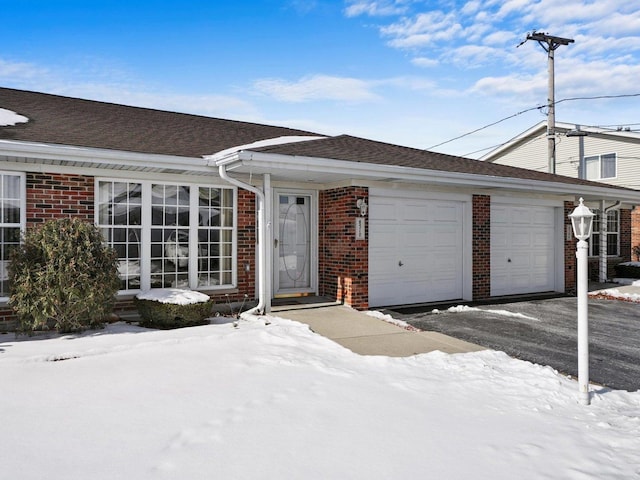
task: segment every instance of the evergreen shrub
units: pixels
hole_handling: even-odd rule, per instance
[[[89,328],[100,327],[112,310],[116,293],[120,287],[116,251],[105,245],[100,231],[95,225],[76,219],[49,220],[38,227],[27,230],[20,247],[13,251],[10,258],[9,275],[11,295],[10,304],[19,316],[22,330],[28,332],[53,328],[60,332],[77,332]]]
[[[624,262],[614,266],[617,278],[625,278],[640,279],[640,265],[636,262]]]
[[[210,298],[208,301],[186,304],[165,303],[155,300],[142,299],[135,297],[134,302],[141,318],[140,325],[151,328],[165,329],[169,329],[194,326],[207,324],[210,316],[214,302]]]

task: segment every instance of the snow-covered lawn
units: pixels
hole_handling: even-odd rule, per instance
[[[287,320],[251,318],[237,324],[225,323],[167,331],[154,331],[119,323],[79,336],[58,336],[14,339],[14,335],[0,335],[1,423],[0,428],[1,476],[8,479],[133,479],[446,479],[627,479],[640,477],[640,392],[596,391],[591,407],[579,404],[576,383],[547,368],[516,360],[494,351],[452,355],[437,352],[405,358],[361,357],[310,331],[305,325]]]

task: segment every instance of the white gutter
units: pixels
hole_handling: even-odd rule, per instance
[[[258,200],[258,296],[258,305],[255,307],[245,312],[245,314],[264,314],[266,306],[266,281],[267,277],[266,268],[266,234],[265,197],[264,192],[254,186],[240,181],[227,175],[226,165],[221,164],[218,169],[220,177],[231,184],[243,189],[250,191],[255,194]]]
[[[64,163],[81,163],[87,166],[97,166],[101,164],[108,164],[118,168],[127,167],[135,169],[149,169],[156,170],[165,169],[207,172],[211,171],[206,162],[201,158],[172,155],[142,153],[118,150],[41,143],[21,142],[6,140],[0,140],[0,155],[11,157],[32,158],[57,161]]]
[[[218,160],[216,164],[234,164],[228,169],[234,169],[244,166],[252,168],[255,173],[259,168],[274,173],[281,168],[290,172],[333,173],[351,177],[364,176],[374,179],[378,178],[419,183],[426,181],[433,184],[495,188],[510,188],[521,191],[565,195],[581,195],[588,201],[605,198],[610,199],[621,200],[626,203],[640,204],[640,191],[616,189],[610,186],[570,184],[556,182],[479,174],[453,172],[441,170],[430,170],[411,167],[398,166],[301,156],[297,156],[247,151],[239,151],[234,155],[230,155],[225,159]]]
[[[264,315],[268,302],[268,284],[267,261],[268,256],[267,245],[267,231],[268,225],[266,217],[266,200],[264,191],[252,185],[229,176],[226,168],[238,160],[240,153],[247,149],[321,139],[327,137],[315,136],[283,136],[254,142],[250,144],[242,145],[223,150],[212,155],[203,156],[209,166],[218,166],[219,177],[231,184],[254,193],[258,200],[258,305],[243,313],[247,315],[256,314]],[[265,189],[269,183],[268,174],[265,174]]]

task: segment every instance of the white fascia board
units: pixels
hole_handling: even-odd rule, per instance
[[[183,169],[187,171],[195,171],[210,172],[207,162],[201,158],[154,154],[149,154],[126,151],[64,145],[12,141],[8,140],[0,140],[0,155],[19,157],[40,158],[44,159],[70,162],[101,163],[111,164],[119,166]]]
[[[236,154],[225,163],[227,170],[245,167],[261,168],[267,171],[286,170],[324,173],[328,172],[343,175],[387,180],[391,179],[404,182],[438,184],[452,186],[471,186],[479,188],[498,188],[537,193],[584,196],[590,198],[618,199],[628,203],[640,204],[640,191],[626,191],[604,186],[579,185],[555,182],[485,175],[422,169],[410,167],[377,164],[312,157],[293,156],[245,151]]]
[[[224,165],[233,160],[238,152],[262,147],[287,144],[322,139],[328,138],[324,136],[317,136],[282,136],[258,141],[247,144],[232,147],[213,154],[204,156],[210,166],[216,165],[217,166]]]

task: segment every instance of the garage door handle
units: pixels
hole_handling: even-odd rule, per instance
[[[511,258],[508,258],[507,262],[510,263],[511,263]]]
[[[402,267],[404,265],[402,261],[399,261],[398,264],[398,266]]]

